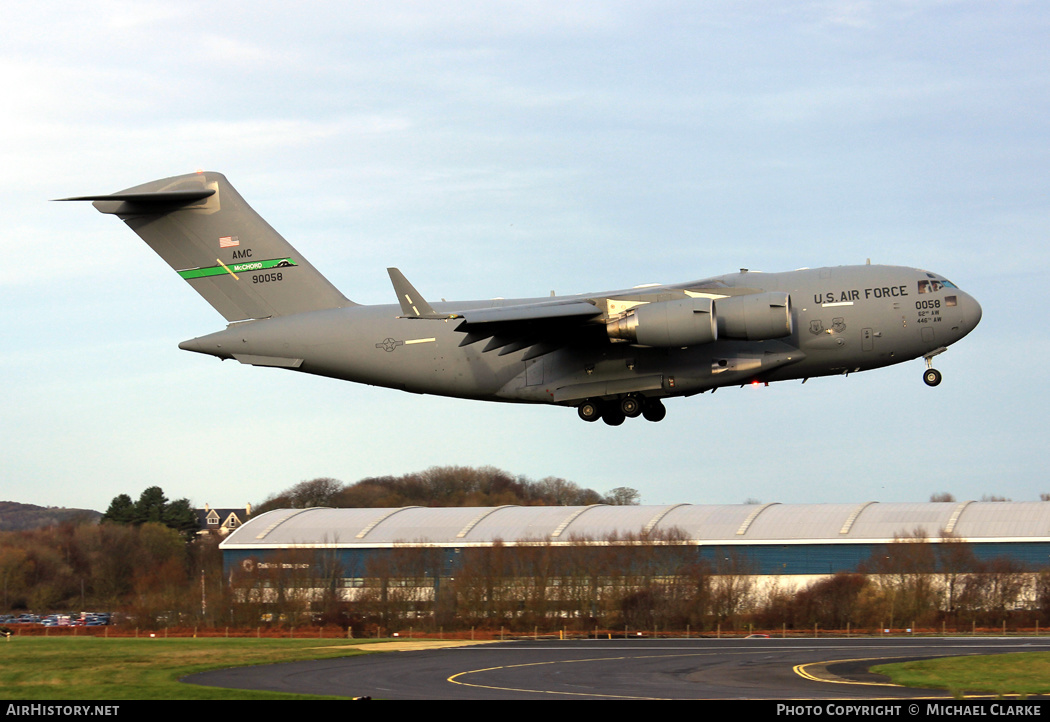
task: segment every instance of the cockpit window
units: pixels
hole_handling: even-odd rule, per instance
[[[920,294],[937,292],[943,288],[950,288],[957,289],[956,285],[944,279],[941,280],[935,279],[933,280],[922,280],[918,281],[918,291]]]

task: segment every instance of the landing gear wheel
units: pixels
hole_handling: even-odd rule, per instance
[[[602,419],[607,425],[616,426],[623,424],[625,420],[625,416],[623,412],[618,406],[610,404],[604,410],[602,414]]]
[[[938,385],[942,379],[942,375],[937,369],[929,368],[924,373],[923,379],[927,385],[933,387]]]
[[[588,422],[596,422],[602,415],[602,405],[597,401],[587,400],[578,407],[578,414],[581,419]]]
[[[649,399],[642,408],[642,414],[645,419],[652,422],[657,422],[662,420],[666,414],[666,409],[660,400],[656,399]]]
[[[642,413],[643,406],[643,402],[641,398],[636,396],[627,396],[620,400],[620,409],[623,413],[625,417],[634,418]]]

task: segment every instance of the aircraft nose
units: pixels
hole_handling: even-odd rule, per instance
[[[971,295],[964,293],[960,293],[961,309],[965,328],[964,335],[975,328],[979,323],[982,317],[982,309],[979,303]]]

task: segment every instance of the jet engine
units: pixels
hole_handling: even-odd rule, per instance
[[[719,336],[725,338],[748,340],[760,340],[780,338],[791,335],[793,329],[793,325],[789,294],[785,292],[767,292],[767,293],[721,298],[715,302]]]
[[[747,340],[759,340],[780,338],[792,334],[793,326],[789,294],[782,292],[765,293],[721,298],[714,301],[708,298],[692,298],[644,304],[635,307],[622,316],[607,321],[607,334],[612,339],[626,340],[643,346],[660,347],[683,347],[710,343],[720,338]]]
[[[653,303],[636,306],[624,316],[607,322],[607,332],[610,338],[627,340],[641,345],[657,347],[680,347],[708,343],[718,339],[718,329],[712,300],[708,298],[687,298],[679,300]]]

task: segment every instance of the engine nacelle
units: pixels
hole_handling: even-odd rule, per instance
[[[793,325],[789,293],[784,292],[769,292],[758,294],[721,298],[715,302],[719,337],[724,338],[750,340],[759,340],[781,338],[792,334]]]
[[[758,340],[781,338],[792,334],[793,328],[790,295],[784,292],[768,292],[713,300],[706,298],[692,298],[644,304],[635,307],[624,316],[607,321],[607,334],[612,339],[622,339],[641,345],[655,347],[684,347],[709,343],[719,339]]]
[[[627,340],[644,346],[661,347],[681,347],[714,342],[718,337],[718,324],[715,318],[712,300],[707,298],[686,298],[678,300],[644,304],[636,307],[622,317],[607,322],[607,332],[610,338]]]

